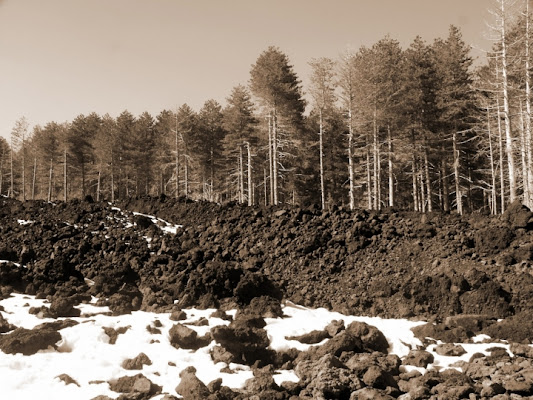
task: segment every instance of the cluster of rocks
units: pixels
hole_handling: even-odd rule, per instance
[[[119,205],[124,211],[88,200],[54,204],[40,201],[21,202],[0,198],[0,260],[8,261],[0,263],[0,297],[16,291],[50,299],[50,306],[30,311],[44,317],[76,317],[74,305],[95,295],[117,315],[136,310],[178,312],[173,302],[178,299],[178,307],[250,307],[258,297],[265,296],[274,304],[282,297],[310,307],[321,306],[348,314],[430,319],[431,338],[442,339],[451,334],[467,340],[481,332],[496,338],[531,344],[533,337],[533,212],[515,203],[500,217],[408,213],[390,209],[382,212],[350,211],[342,209],[245,207],[235,204],[218,204],[162,197],[155,199],[147,198],[131,199]],[[527,384],[512,386],[506,376],[513,376],[517,382],[530,382],[528,352],[506,354],[475,358],[459,377],[455,372],[424,374],[400,372],[400,364],[380,359],[383,350],[357,348],[331,352],[311,351],[300,355],[271,353],[259,317],[243,314],[228,326],[215,329],[206,337],[197,337],[188,326],[177,324],[171,333],[177,346],[202,346],[213,338],[219,343],[212,357],[255,365],[256,381],[249,384],[258,392],[272,390],[277,393],[259,398],[288,398],[297,394],[311,398],[337,398],[454,398],[492,394],[503,399],[528,393]],[[11,332],[0,336],[0,348],[6,352],[20,352],[15,337],[20,335],[22,346],[35,335],[45,338],[39,347],[56,344],[59,326],[27,330],[15,329],[0,318],[0,332]],[[288,364],[297,370],[302,383],[278,389],[262,373]],[[133,211],[154,215],[184,227],[174,235],[165,233],[148,218],[129,214]],[[332,344],[352,330],[347,327],[340,332],[315,332],[301,341],[329,338]],[[224,398],[217,383],[207,387],[211,398]],[[330,375],[339,387],[326,389]],[[443,387],[464,387],[448,394]],[[310,371],[333,370],[317,377]],[[368,359],[374,368],[359,369]],[[150,386],[146,396],[157,393],[156,386]],[[479,365],[478,371],[468,374],[472,365]],[[183,376],[195,376],[190,369]],[[145,380],[137,385],[148,388]],[[370,354],[364,361],[359,354]],[[251,341],[250,348],[240,346]]]

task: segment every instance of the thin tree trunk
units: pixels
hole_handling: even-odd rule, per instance
[[[175,145],[175,197],[178,198],[179,196],[179,141],[178,126],[178,122],[177,113],[176,115],[176,124]]]
[[[324,176],[323,153],[323,114],[321,109],[319,112],[319,155],[320,177],[321,202],[322,210],[326,209],[325,208],[325,191]]]
[[[8,197],[14,198],[14,173],[13,150],[13,140],[12,143],[10,150],[10,181],[11,179],[10,186],[10,196]]]
[[[494,166],[494,159],[492,143],[491,127],[490,120],[489,108],[487,106],[487,127],[488,131],[489,149],[489,158],[491,170],[491,184],[492,186],[490,199],[491,205],[491,214],[495,215],[497,212],[496,188],[496,178]]]
[[[530,63],[529,56],[530,58],[529,45],[530,41],[529,6],[529,0],[526,0],[526,24],[525,47],[525,83],[526,105],[526,126],[525,124],[526,131],[525,136],[526,148],[525,148],[527,163],[527,185],[525,185],[524,192],[527,193],[528,202],[526,205],[531,209],[533,209],[533,162],[532,145],[531,110],[531,99],[530,76]]]
[[[506,145],[506,153],[508,165],[508,170],[510,194],[510,202],[512,203],[516,198],[517,185],[515,171],[515,165],[513,149],[511,126],[509,104],[508,89],[507,66],[506,44],[505,42],[506,38],[505,25],[505,12],[504,1],[502,0],[501,3],[501,23],[500,30],[501,34],[502,58],[502,75],[504,110],[505,131]]]
[[[354,188],[354,182],[353,159],[353,141],[354,137],[351,104],[352,102],[350,98],[349,117],[349,125],[348,148],[348,158],[349,180],[349,200],[350,208],[352,211],[355,207]]]
[[[414,130],[411,131],[412,137],[412,156],[411,165],[412,175],[413,197],[413,201],[414,211],[418,211],[420,210],[418,206],[419,205],[418,198],[417,178],[416,157],[415,135]]]
[[[101,165],[98,171],[97,186],[97,202],[101,201],[100,200],[101,184]]]
[[[426,185],[427,195],[427,209],[428,213],[433,211],[432,206],[432,198],[433,196],[432,191],[429,171],[428,152],[428,147],[426,138],[424,138],[425,145],[424,148],[424,168]]]
[[[32,182],[32,200],[35,200],[35,192],[36,178],[37,162],[35,156],[34,159],[33,171]]]
[[[374,185],[373,190],[373,209],[377,210],[378,208],[379,201],[378,186],[380,185],[379,178],[379,168],[378,164],[379,162],[378,145],[378,141],[377,112],[374,108],[373,117],[373,181]]]
[[[446,161],[444,155],[441,160],[441,172],[442,192],[443,200],[442,202],[443,206],[443,210],[448,213],[450,210],[449,184],[448,177],[448,173]],[[441,150],[443,155],[445,154],[443,145]]]
[[[25,172],[25,140],[23,135],[22,142],[22,198],[24,202],[26,199],[26,191]]]
[[[523,203],[527,205],[529,204],[529,193],[527,185],[528,185],[528,171],[526,157],[527,159],[525,137],[524,122],[522,106],[522,102],[520,98],[520,123],[519,127],[520,135],[520,147],[521,163],[522,171],[523,193]]]
[[[277,115],[277,111],[278,110],[274,109],[273,122],[273,133],[272,137],[273,145],[273,157],[272,161],[273,165],[273,193],[274,205],[278,205],[278,132]]]
[[[267,185],[267,175],[266,168],[263,168],[264,172],[264,179],[263,183],[264,187],[264,198],[265,206],[268,205]]]
[[[239,183],[239,188],[240,192],[239,201],[241,204],[244,203],[244,176],[243,155],[243,144],[239,145],[239,171],[238,175]]]
[[[505,189],[504,166],[504,162],[503,139],[503,135],[500,116],[500,112],[499,97],[497,97],[497,115],[499,138],[499,157],[500,179],[500,202],[501,200],[500,212],[503,214],[505,211]]]
[[[48,202],[51,202],[52,198],[53,177],[53,159],[50,159],[49,179],[48,186],[48,197],[47,195]]]
[[[270,205],[274,204],[274,191],[273,170],[273,128],[272,130],[273,122],[272,123],[273,118],[272,111],[271,111],[268,118],[269,142],[269,168],[270,198]]]
[[[394,190],[393,169],[393,159],[392,161],[393,153],[393,149],[392,136],[390,126],[389,124],[387,128],[388,132],[388,168],[389,200],[389,206],[394,208]]]
[[[114,175],[114,164],[112,160],[111,167],[111,201],[113,204],[115,200]]]
[[[248,161],[247,165],[248,171],[248,206],[252,206],[254,203],[253,185],[252,180],[252,160],[250,143],[246,141],[247,149],[247,157]]]
[[[419,195],[420,201],[419,210],[423,213],[425,213],[427,209],[426,206],[426,197],[424,181],[424,175],[421,169],[418,174],[418,178],[420,190],[419,188],[420,197]]]
[[[462,200],[462,196],[460,186],[459,163],[459,156],[457,147],[456,132],[453,132],[453,145],[454,163],[453,161],[455,181],[456,197],[457,212],[461,215],[463,214]]]
[[[188,198],[189,194],[189,179],[188,174],[189,176],[188,165],[188,159],[189,158],[185,157],[185,178],[184,176],[185,184],[185,197]]]
[[[368,135],[367,133],[366,138],[367,136],[366,153],[366,162],[367,184],[367,193],[368,209],[372,209],[373,208],[372,197],[372,187],[371,170],[370,163],[371,165],[370,154],[370,145]]]
[[[67,182],[68,184],[67,175],[67,152],[65,148],[64,153],[64,195],[64,202],[66,203],[68,198],[67,191]]]

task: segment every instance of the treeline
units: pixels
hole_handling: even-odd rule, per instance
[[[155,117],[146,112],[136,117],[126,110],[116,118],[94,114],[82,115],[67,123],[52,122],[29,131],[24,117],[16,122],[10,141],[0,140],[0,194],[23,199],[66,199],[90,195],[99,200],[113,201],[127,197],[149,194],[268,205],[289,204],[374,208],[393,207],[424,212],[442,211],[502,213],[509,202],[520,199],[528,206],[533,206],[533,177],[530,90],[531,51],[529,9],[514,11],[506,10],[506,0],[499,0],[499,9],[495,10],[495,42],[485,65],[474,70],[470,50],[456,27],[450,26],[448,37],[428,43],[418,36],[406,50],[388,36],[371,46],[343,54],[338,60],[319,58],[310,61],[309,105],[304,99],[302,85],[287,56],[278,48],[270,47],[260,55],[251,69],[249,85],[232,88],[225,107],[211,99],[197,112],[184,103],[178,110],[163,110]]]

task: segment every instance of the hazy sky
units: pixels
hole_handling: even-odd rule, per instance
[[[464,40],[476,48],[472,55],[484,58],[480,49],[489,49],[486,22],[492,19],[486,10],[493,0],[203,0],[0,0],[0,134],[7,138],[16,120],[25,115],[30,125],[70,121],[78,115],[94,112],[115,117],[126,109],[135,115],[148,111],[155,117],[162,109],[175,109],[185,102],[198,111],[206,100],[213,98],[223,104],[234,85],[248,83],[250,67],[269,45],[275,45],[287,54],[305,88],[309,73],[308,62],[311,58],[325,56],[335,58],[346,49],[371,45],[388,34],[406,48],[418,34],[429,42],[438,37],[446,37],[449,25],[454,24],[462,30]]]

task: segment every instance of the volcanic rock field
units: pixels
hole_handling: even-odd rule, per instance
[[[112,204],[89,198],[62,203],[0,199],[0,357],[0,383],[12,370],[29,368],[23,361],[35,356],[72,352],[68,339],[80,326],[92,324],[107,346],[113,346],[135,329],[132,323],[107,326],[97,318],[133,318],[144,315],[156,316],[141,328],[153,336],[151,343],[165,343],[184,354],[205,354],[226,377],[205,382],[200,368],[165,359],[165,370],[147,372],[155,359],[131,342],[130,357],[117,364],[113,378],[82,381],[69,370],[53,378],[68,388],[92,387],[69,398],[106,399],[349,399],[517,399],[533,397],[533,212],[515,202],[502,216],[423,214],[388,209],[379,211],[307,208],[247,207],[232,203],[224,205],[163,197],[137,198]],[[295,317],[298,310],[323,316],[296,334],[279,338],[286,344],[276,345],[270,326]],[[376,326],[383,320],[403,322],[412,338],[395,344],[392,333]],[[39,393],[19,391],[21,399],[59,398],[43,384]],[[34,319],[30,327],[14,316],[16,308]],[[231,374],[249,373],[242,383],[231,383]],[[112,357],[104,351],[94,357]],[[173,377],[165,375],[170,364]]]

